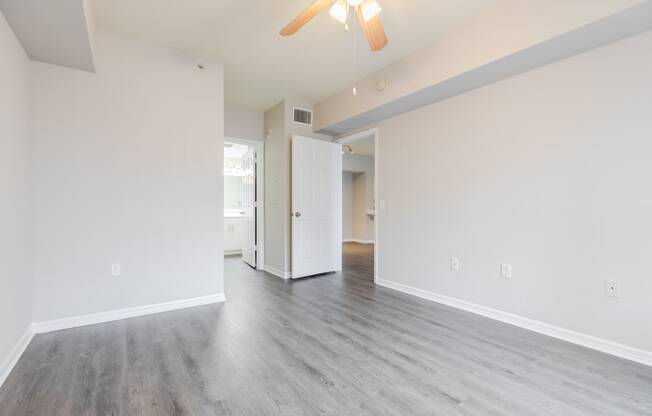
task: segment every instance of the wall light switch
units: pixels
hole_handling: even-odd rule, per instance
[[[501,276],[506,279],[511,279],[512,277],[512,266],[509,264],[501,264]]]
[[[605,296],[614,298],[618,298],[620,294],[619,286],[618,282],[612,281],[605,281]]]
[[[460,269],[460,259],[456,257],[452,257],[450,263],[450,267],[452,271],[459,271]]]
[[[113,263],[111,266],[111,275],[114,276],[120,276],[121,274],[121,264],[119,263]]]
[[[381,199],[380,201],[379,199],[379,209],[380,211],[384,211],[385,209],[385,200]]]

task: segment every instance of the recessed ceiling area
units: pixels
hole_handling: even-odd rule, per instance
[[[95,72],[95,66],[93,52],[93,32],[95,28],[88,0],[68,0],[64,2],[35,0],[0,0],[0,10],[5,16],[29,57],[34,60],[68,67],[90,72]]]
[[[278,35],[278,31],[314,0],[197,0],[180,2],[176,0],[94,0],[94,12],[98,26],[127,33],[157,44],[176,48],[198,57],[218,58],[225,62],[225,100],[228,105],[255,110],[266,110],[286,97],[300,97],[311,102],[315,102],[351,85],[356,81],[433,42],[438,35],[498,0],[378,0],[382,8],[382,20],[390,42],[386,48],[376,53],[370,51],[367,41],[359,26],[353,24],[349,33],[344,32],[342,25],[326,13],[320,14],[298,33],[286,39]]]

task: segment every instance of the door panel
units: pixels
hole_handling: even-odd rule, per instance
[[[243,203],[244,221],[242,234],[244,238],[243,244],[242,255],[243,261],[255,268],[257,260],[256,216],[257,205],[256,178],[256,150],[250,147],[243,159],[243,166],[245,173],[242,179],[243,183]]]
[[[342,182],[342,162],[341,145],[297,136],[293,136],[292,145],[292,278],[298,278],[323,273],[341,270],[341,204]]]

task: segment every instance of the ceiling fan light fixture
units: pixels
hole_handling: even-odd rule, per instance
[[[365,23],[372,19],[382,11],[382,9],[376,0],[366,0],[362,6],[362,13]]]
[[[347,0],[337,0],[331,8],[329,14],[334,18],[342,23],[346,23],[348,18],[348,7]]]
[[[350,6],[355,7],[356,7],[363,3],[364,0],[346,0]]]

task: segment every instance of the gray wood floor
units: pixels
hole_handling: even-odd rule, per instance
[[[56,332],[36,336],[0,391],[0,415],[269,415],[592,415],[652,415],[652,369],[447,307],[372,285],[372,254],[368,246],[350,244],[345,247],[345,272],[289,282],[254,271],[235,259],[226,260],[227,303]]]

